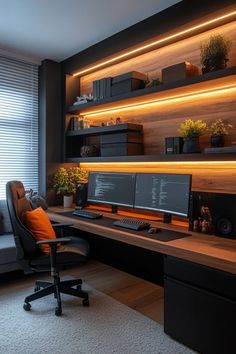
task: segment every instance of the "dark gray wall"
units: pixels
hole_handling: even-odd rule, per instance
[[[49,188],[49,177],[59,166],[61,162],[62,152],[62,128],[61,95],[61,89],[62,85],[61,80],[61,64],[50,60],[44,60],[39,70],[39,162],[39,192],[42,196],[46,197],[49,204],[53,203],[54,195],[54,191]]]

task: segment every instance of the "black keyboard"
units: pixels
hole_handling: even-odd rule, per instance
[[[113,225],[129,229],[136,230],[136,231],[146,229],[150,227],[150,224],[144,221],[136,219],[129,219],[125,218],[120,220],[114,221]]]
[[[103,215],[99,213],[89,211],[85,210],[75,210],[72,214],[76,216],[82,217],[90,219],[97,219],[102,217]]]

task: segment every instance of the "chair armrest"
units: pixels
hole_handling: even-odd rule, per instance
[[[73,224],[71,223],[66,222],[64,223],[52,223],[52,227],[53,227],[57,235],[57,238],[62,238],[66,236],[66,232],[69,227],[73,226]]]
[[[44,244],[48,244],[50,246],[55,245],[59,243],[67,243],[71,241],[71,238],[67,237],[63,237],[63,238],[52,239],[46,240],[37,241],[36,244],[39,245]]]
[[[56,223],[54,224],[53,222],[52,227],[55,228],[65,227],[69,227],[73,226],[73,223]]]

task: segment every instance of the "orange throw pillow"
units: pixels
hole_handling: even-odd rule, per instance
[[[40,206],[39,208],[29,211],[28,210],[25,214],[25,224],[28,229],[32,232],[34,236],[37,241],[52,239],[56,239],[56,235],[54,230],[51,224],[47,214],[45,212]],[[44,245],[39,245],[40,249],[46,254],[50,253],[50,246],[47,244],[42,244]]]

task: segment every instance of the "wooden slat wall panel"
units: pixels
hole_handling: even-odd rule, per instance
[[[176,43],[153,51],[129,60],[123,62],[95,72],[89,75],[87,75],[81,78],[81,94],[92,92],[92,81],[105,77],[113,77],[120,74],[131,71],[139,71],[144,73],[148,73],[151,77],[161,77],[161,69],[168,66],[185,61],[188,61],[200,67],[200,44],[208,41],[209,37],[213,34],[219,33],[232,40],[234,40],[236,29],[236,21],[218,28]],[[228,64],[230,66],[236,66],[236,41],[233,41],[229,58],[230,60]]]
[[[226,138],[226,145],[230,145],[232,141],[236,141],[236,92],[232,93],[222,93],[218,95],[187,99],[177,103],[166,103],[155,108],[136,109],[120,114],[105,114],[104,116],[90,117],[91,123],[98,124],[107,121],[110,117],[115,118],[119,115],[124,122],[143,124],[144,132],[144,136],[145,154],[152,155],[158,154],[164,152],[165,137],[170,136],[179,136],[178,127],[183,120],[188,118],[195,119],[202,119],[208,123],[210,123],[218,118],[226,119],[232,123],[234,127]],[[219,33],[233,40],[236,32],[236,21],[229,24],[182,41],[137,57],[88,75],[81,78],[81,93],[88,93],[92,91],[92,81],[109,76],[115,76],[126,72],[135,70],[140,72],[149,73],[151,77],[160,77],[161,69],[170,65],[184,61],[189,61],[200,67],[200,44],[206,41],[214,33]],[[130,171],[141,172],[190,173],[193,175],[193,190],[197,190],[232,193],[236,194],[236,163],[226,163],[212,164],[211,163],[196,163],[144,164],[80,164],[89,170],[100,171],[105,171],[128,172]],[[234,40],[230,54],[229,66],[236,66],[236,41]],[[201,138],[201,145],[202,149],[210,145],[210,136],[207,134]]]
[[[231,193],[236,194],[236,163],[231,165],[223,162],[223,163],[217,165],[213,164],[203,164],[199,162],[198,164],[187,164],[183,163],[178,165],[173,163],[168,164],[147,164],[143,163],[139,165],[127,164],[92,164],[84,163],[80,165],[90,171],[99,171],[103,172],[107,171],[114,172],[130,172],[161,173],[188,173],[192,174],[192,190],[199,191],[206,191],[223,193]]]
[[[226,145],[236,140],[236,93],[225,93],[215,96],[207,96],[203,98],[193,98],[190,100],[174,103],[165,104],[154,108],[147,108],[144,110],[135,109],[128,112],[123,112],[120,116],[123,122],[142,124],[144,131],[144,137],[145,155],[158,154],[164,152],[165,141],[165,137],[172,136],[179,136],[178,129],[181,123],[186,119],[190,118],[195,120],[198,119],[202,119],[209,124],[213,121],[218,118],[226,119],[234,125],[234,128],[226,138]],[[100,126],[101,122],[106,122],[110,117],[115,118],[119,114],[106,114],[106,115],[91,118],[91,122]],[[209,147],[210,141],[210,136],[208,132],[205,136],[201,137],[201,144],[202,148]]]

